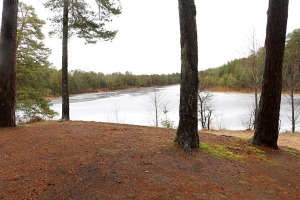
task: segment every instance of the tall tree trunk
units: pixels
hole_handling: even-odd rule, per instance
[[[278,148],[277,144],[279,129],[279,117],[281,97],[282,85],[282,66],[284,53],[286,34],[286,30],[288,14],[288,6],[289,0],[269,0],[268,18],[267,23],[265,46],[266,48],[266,54],[265,67],[263,81],[262,91],[256,125],[257,125],[254,135],[253,140],[253,144],[267,146],[276,149]]]
[[[69,26],[68,28],[69,16],[68,17],[69,10],[69,0],[64,0],[63,19],[63,30],[62,49],[62,119],[64,120],[68,120],[70,119],[69,110],[69,96],[68,77],[68,34]]]
[[[179,119],[179,123],[177,132],[175,140],[186,152],[191,152],[193,148],[198,148],[199,146],[198,126],[197,105],[198,83],[198,49],[197,38],[196,15],[196,8],[193,0],[179,0],[179,13],[180,23],[181,45],[181,79],[180,96]]]
[[[258,87],[256,84],[254,92],[255,98],[255,106],[253,115],[254,115],[253,129],[255,130],[257,125],[256,126],[257,121],[256,119],[258,114],[259,104],[258,91]]]
[[[295,130],[296,121],[295,116],[295,101],[294,90],[292,87],[291,96],[290,94],[291,100],[292,114],[291,118],[292,122],[292,131],[294,134]]]
[[[0,51],[0,127],[15,127],[15,114],[16,92],[16,58],[17,36],[17,24],[18,4],[18,0],[3,0],[2,23],[1,28]]]

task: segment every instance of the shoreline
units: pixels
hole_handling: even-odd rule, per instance
[[[240,88],[232,89],[234,88],[220,87],[212,87],[210,88],[206,88],[201,91],[206,92],[211,92],[228,93],[232,93],[251,94],[255,94],[253,93],[255,92],[250,89]],[[171,85],[156,86],[144,87],[131,87],[118,89],[112,90],[101,88],[88,92],[70,94],[70,96],[79,95],[90,94],[94,93],[107,92],[121,91],[130,90],[144,89],[158,87],[164,87],[180,85],[181,84],[173,84]],[[59,98],[61,98],[61,96],[48,95],[44,97],[49,100],[55,100]],[[282,94],[288,94],[288,92],[286,91],[282,91]],[[296,95],[300,95],[300,91],[295,93]],[[259,91],[258,93],[260,96],[261,91]]]
[[[70,97],[76,95],[93,94],[93,93],[108,92],[123,91],[127,90],[132,91],[132,90],[152,88],[166,87],[180,85],[178,84],[173,84],[171,85],[156,86],[144,87],[131,87],[118,89],[112,90],[101,88],[88,92],[79,93],[69,94]],[[61,98],[61,96],[48,95],[44,97],[47,99],[50,100],[55,100],[59,98]]]

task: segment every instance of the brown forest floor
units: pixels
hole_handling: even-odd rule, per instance
[[[214,131],[212,135],[209,131],[200,133],[201,147],[192,154],[185,153],[172,141],[175,135],[175,131],[148,127],[87,122],[43,122],[11,128],[0,129],[0,199],[134,199],[276,199],[300,199],[300,151],[286,147],[292,144],[299,149],[300,134],[287,134],[280,136],[279,145],[283,150],[272,150],[267,148],[252,146],[247,138],[251,137],[251,133],[247,132]],[[232,134],[241,136],[241,138],[231,136]]]

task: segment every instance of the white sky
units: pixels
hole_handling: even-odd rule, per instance
[[[180,72],[180,46],[179,31],[178,0],[121,0],[123,12],[111,25],[119,31],[113,42],[99,43],[92,45],[85,45],[83,40],[73,37],[69,44],[69,70],[80,69],[87,71],[97,71],[105,73],[120,72],[130,71],[135,74],[171,73]],[[264,44],[267,14],[268,0],[195,0],[197,8],[198,40],[199,54],[199,70],[221,66],[229,61],[246,55],[249,44],[248,38],[255,28],[258,40],[262,46]],[[57,38],[49,38],[47,32],[51,29],[48,21],[44,32],[47,37],[45,41],[46,46],[53,50],[50,60],[57,69],[61,69],[61,40]],[[300,27],[300,0],[290,0],[288,26],[288,32]],[[42,5],[46,0],[23,0],[23,2],[35,6],[38,17],[45,20],[49,15]],[[3,1],[0,0],[0,8],[2,12]]]

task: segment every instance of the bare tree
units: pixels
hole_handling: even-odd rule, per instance
[[[149,114],[151,118],[150,122],[148,123],[152,126],[158,127],[159,125],[160,117],[164,114],[164,110],[167,109],[167,105],[168,103],[163,93],[159,93],[157,88],[154,88],[153,91],[150,96],[149,101],[150,106],[149,107]]]
[[[289,110],[291,115],[287,118],[291,121],[292,131],[293,132],[295,132],[295,127],[300,114],[300,99],[296,99],[296,93],[300,88],[300,29],[298,29],[289,34],[288,35],[288,40],[286,46],[283,74],[283,84],[284,88],[288,94],[287,97],[288,102],[291,107]]]
[[[249,82],[249,87],[253,90],[254,94],[254,106],[253,111],[251,111],[251,113],[250,117],[252,117],[252,113],[253,113],[254,117],[254,119],[249,119],[253,122],[253,126],[254,130],[256,126],[255,123],[255,119],[257,115],[258,111],[259,103],[259,93],[261,88],[262,76],[262,69],[263,69],[261,60],[265,53],[263,48],[260,47],[256,34],[255,29],[253,29],[253,31],[249,38],[249,43],[251,44],[248,48],[249,55],[245,61],[245,67],[249,70],[251,77],[250,84]]]
[[[1,27],[0,50],[0,127],[14,127],[16,124],[15,110],[16,104],[16,60],[17,38],[17,24],[18,4],[18,0],[3,0],[2,22]]]
[[[296,97],[296,93],[300,86],[299,74],[300,75],[299,63],[289,67],[284,71],[283,75],[284,83],[284,87],[287,92],[287,100],[290,106],[290,109],[287,111],[290,111],[290,116],[288,116],[288,118],[291,122],[291,127],[292,132],[295,132],[295,127],[300,114],[300,99],[297,99]]]
[[[300,97],[297,98],[295,94],[296,93],[289,92],[287,98],[287,102],[289,103],[290,107],[291,108],[287,109],[289,111],[290,115],[287,116],[287,117],[291,123],[291,131],[294,132],[296,131],[296,126],[299,122],[300,116]]]
[[[250,130],[254,129],[255,113],[254,114],[255,110],[251,107],[249,109],[248,115],[242,116],[241,117],[241,121],[242,125],[247,129],[245,130]]]
[[[214,95],[210,92],[202,92],[202,94],[199,90],[198,95],[198,106],[199,120],[203,130],[204,129],[210,130],[212,121],[212,117],[213,109],[211,104],[213,96]]]
[[[289,0],[269,0],[269,4],[267,24],[265,45],[266,51],[266,55],[264,72],[263,79],[262,91],[259,105],[259,109],[256,122],[256,127],[252,143],[258,145],[262,145],[277,149],[278,149],[277,143],[279,131],[279,119],[282,85],[282,68],[285,45],[287,21],[288,15],[288,8]]]
[[[120,107],[118,103],[116,102],[115,102],[113,107],[110,108],[112,109],[108,109],[106,110],[106,114],[105,118],[106,122],[109,122],[119,124],[125,123],[126,119],[126,118],[120,116]]]

